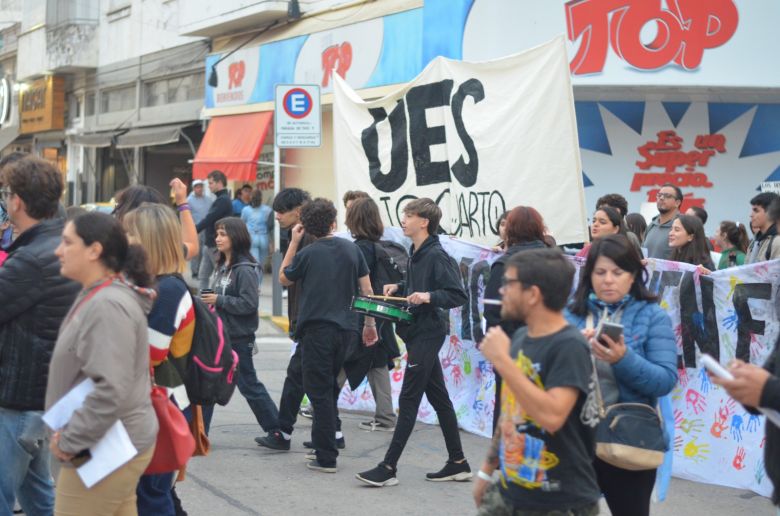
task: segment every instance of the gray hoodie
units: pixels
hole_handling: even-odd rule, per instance
[[[87,377],[95,382],[95,390],[85,398],[84,405],[76,411],[61,432],[59,447],[63,452],[75,454],[96,444],[117,420],[122,421],[135,448],[140,452],[144,452],[155,443],[158,427],[157,419],[150,400],[150,357],[146,315],[152,307],[152,299],[116,280],[84,302],[80,303],[98,285],[82,290],[63,323],[53,353],[46,395],[46,410]]]

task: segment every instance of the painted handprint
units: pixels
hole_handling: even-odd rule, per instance
[[[718,438],[722,438],[723,431],[728,430],[727,419],[721,419],[716,417],[711,427],[710,432],[713,437]]]
[[[686,444],[683,452],[685,457],[692,460],[696,462],[700,462],[706,459],[709,452],[709,446],[707,443],[697,444],[695,438]]]
[[[701,432],[704,425],[701,419],[688,420],[684,418],[680,425],[679,429],[686,434],[697,433]]]
[[[732,462],[732,466],[737,470],[741,470],[745,468],[744,461],[746,454],[745,448],[741,447],[738,447],[734,458]]]
[[[674,413],[673,411],[674,417],[675,427],[676,429],[680,429],[682,422],[685,420],[682,411],[679,409],[674,409]]]
[[[741,442],[742,438],[742,428],[743,420],[742,416],[738,415],[739,414],[734,414],[732,418],[731,427],[731,434],[732,438],[738,442]]]
[[[687,387],[689,378],[688,379],[688,374],[686,369],[684,366],[680,368],[678,368],[678,379],[680,386],[685,387]]]
[[[736,401],[732,398],[728,398],[725,403],[720,406],[718,414],[718,418],[724,420],[728,419],[729,415],[734,411],[736,407]]]
[[[470,355],[468,353],[464,353],[463,356],[463,371],[466,375],[470,375],[472,371],[472,364]]]
[[[455,385],[456,386],[460,386],[463,380],[463,375],[461,369],[459,365],[455,364],[452,368],[451,375],[453,381]]]
[[[459,354],[462,353],[462,343],[460,339],[459,339],[457,335],[451,335],[450,338],[450,344],[454,351]]]
[[[760,420],[760,416],[756,414],[749,414],[749,418],[746,427],[746,431],[751,432],[755,432],[758,428],[758,424]]]
[[[759,458],[756,464],[754,477],[757,483],[761,484],[765,477],[766,476],[765,465],[763,458]]]
[[[700,393],[692,389],[688,389],[685,395],[686,406],[693,410],[693,412],[697,415],[704,411],[706,407],[706,398]]]
[[[735,310],[733,309],[727,311],[727,315],[723,318],[723,326],[728,330],[733,330],[737,328],[739,323],[739,317]]]
[[[702,394],[707,394],[712,386],[712,383],[708,374],[705,368],[701,368],[699,371],[700,385],[700,390]]]
[[[674,453],[678,453],[682,447],[683,441],[683,439],[681,435],[676,435],[674,441]]]

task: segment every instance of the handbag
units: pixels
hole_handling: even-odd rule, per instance
[[[190,425],[190,430],[195,442],[195,448],[192,456],[207,456],[210,451],[210,441],[205,431],[205,426],[202,411],[202,407],[199,405],[192,405],[192,415]]]
[[[159,427],[154,454],[144,474],[158,474],[174,472],[185,466],[195,450],[195,441],[191,433],[189,424],[179,408],[168,398],[167,391],[164,387],[153,385],[151,392],[151,401],[158,420]]]
[[[634,471],[657,469],[663,462],[665,453],[669,448],[663,427],[662,419],[658,410],[647,404],[641,403],[616,403],[605,409],[598,377],[595,357],[590,353],[596,379],[595,388],[600,420],[595,430],[596,455],[600,460],[619,468]],[[588,329],[593,329],[593,317],[589,314],[587,322]]]

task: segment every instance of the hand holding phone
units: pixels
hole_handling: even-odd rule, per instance
[[[613,342],[619,342],[623,332],[623,325],[602,320],[597,327],[595,337],[598,342],[604,346],[611,347],[604,338],[603,340],[603,335],[607,335]]]

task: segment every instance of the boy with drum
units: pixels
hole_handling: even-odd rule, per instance
[[[359,337],[358,314],[349,309],[352,298],[357,294],[358,284],[363,295],[372,295],[368,268],[361,252],[355,244],[344,239],[333,237],[332,232],[335,228],[336,209],[332,202],[326,199],[318,198],[304,205],[300,213],[301,223],[293,228],[290,244],[281,266],[280,283],[285,286],[298,285],[300,296],[297,324],[294,336],[302,350],[303,388],[313,407],[314,415],[311,434],[314,452],[306,457],[312,460],[306,465],[311,470],[329,473],[337,472],[336,405],[339,392],[337,381],[346,353]],[[364,344],[370,346],[377,342],[376,323],[372,317],[365,317],[362,338]],[[316,240],[298,252],[298,246],[305,232]]]
[[[412,239],[411,256],[405,279],[401,284],[384,285],[384,296],[404,295],[412,308],[414,323],[397,323],[397,333],[405,341],[408,355],[402,388],[399,398],[399,416],[390,446],[383,461],[375,468],[355,475],[361,481],[375,487],[398,485],[396,474],[397,463],[413,429],[423,393],[436,411],[449,455],[448,460],[441,471],[426,474],[426,479],[432,481],[465,481],[472,477],[471,471],[463,453],[456,415],[446,387],[438,354],[449,331],[449,309],[462,306],[467,299],[456,263],[443,249],[436,234],[442,214],[435,202],[428,198],[421,198],[405,204],[402,222],[404,235]]]

